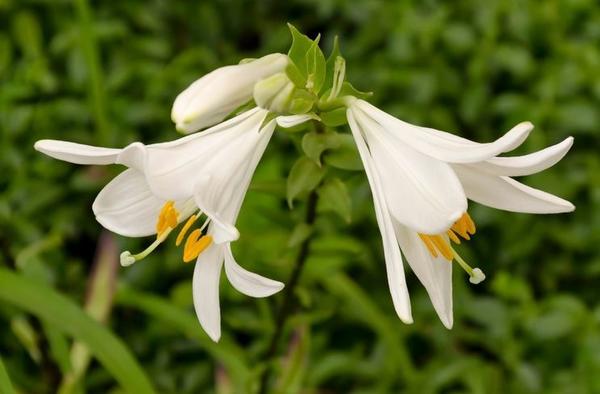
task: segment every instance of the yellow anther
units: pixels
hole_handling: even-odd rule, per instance
[[[442,256],[448,260],[452,260],[453,256],[450,246],[447,240],[445,239],[440,235],[433,235],[435,236],[430,236],[432,241],[436,247],[438,251],[442,254]]]
[[[187,263],[197,258],[199,254],[207,248],[212,242],[212,235],[202,235],[201,229],[196,229],[189,235],[186,241],[184,248],[183,257],[183,261]]]
[[[196,221],[197,217],[196,215],[191,215],[179,233],[176,239],[176,246],[179,246],[183,240],[187,232],[193,224]]]
[[[161,237],[164,232],[177,226],[179,213],[175,208],[173,201],[170,200],[165,203],[160,212],[157,220],[156,227],[157,237]]]
[[[430,236],[418,233],[419,236],[427,248],[430,253],[434,258],[438,256],[437,252],[433,243],[430,238]]]
[[[463,219],[464,220],[466,224],[467,230],[471,235],[475,234],[476,230],[476,227],[474,222],[470,216],[466,211],[465,213],[461,219]]]
[[[460,239],[453,230],[449,229],[447,232],[448,237],[454,242],[454,243],[459,244],[461,243]]]

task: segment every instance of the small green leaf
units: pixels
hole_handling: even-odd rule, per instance
[[[5,394],[14,394],[15,392],[13,387],[9,376],[6,370],[1,358],[0,359],[0,393]]]
[[[329,152],[324,156],[323,161],[327,164],[333,167],[348,170],[362,170],[363,168],[353,137],[348,134],[339,134],[340,146],[336,149]]]
[[[320,116],[322,123],[329,127],[336,127],[341,126],[347,124],[347,118],[346,114],[347,110],[344,106],[331,111],[321,113]]]
[[[293,82],[296,87],[303,89],[306,85],[306,76],[302,74],[302,73],[298,67],[291,59],[286,67],[285,72],[289,79]]]
[[[321,156],[323,152],[329,149],[333,149],[339,147],[341,143],[339,138],[339,134],[334,132],[319,133],[312,131],[303,135],[302,143],[302,147],[306,155],[321,167]]]
[[[313,44],[313,40],[312,40],[305,35],[299,32],[292,24],[288,23],[289,28],[292,36],[292,44],[288,53],[288,56],[297,67],[301,74],[305,79],[308,75],[306,59],[306,54],[310,49]],[[290,79],[295,80],[291,76]]]
[[[315,189],[321,181],[325,173],[325,169],[319,166],[313,161],[307,157],[300,157],[293,166],[287,180],[287,199],[289,207],[292,208],[294,198],[305,192],[307,192]]]
[[[358,90],[352,85],[349,82],[345,81],[342,86],[342,88],[339,95],[340,97],[347,96],[353,96],[357,98],[363,99],[367,99],[373,95],[373,92],[363,92]]]
[[[351,220],[351,198],[345,184],[338,178],[334,178],[321,185],[318,190],[319,200],[319,210],[326,212],[333,212],[337,214],[349,224]]]
[[[311,91],[318,95],[325,80],[326,74],[326,60],[318,44],[320,37],[317,37],[306,54],[307,71],[308,73],[307,88]]]
[[[303,222],[297,225],[292,232],[287,245],[291,248],[298,246],[303,242],[309,238],[313,231],[313,227]]]

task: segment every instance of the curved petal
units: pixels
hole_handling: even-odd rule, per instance
[[[93,203],[92,208],[98,222],[111,231],[124,236],[133,237],[149,236],[156,233],[156,219],[165,201],[154,196],[150,190],[143,174],[135,169],[128,169],[117,176],[102,189]]]
[[[414,149],[442,161],[453,163],[471,163],[486,160],[504,152],[511,151],[524,142],[533,128],[531,122],[523,122],[518,124],[497,140],[490,143],[477,143],[446,132],[410,124],[402,121],[382,111],[363,100],[357,100],[355,105],[384,127],[388,133]]]
[[[385,197],[382,188],[381,180],[374,165],[368,149],[364,141],[360,128],[355,119],[351,109],[347,109],[347,115],[348,121],[367,175],[373,197],[375,212],[380,232],[382,237],[388,282],[393,303],[396,312],[401,320],[408,324],[413,322],[408,290],[406,284],[400,251]]]
[[[277,124],[281,127],[288,128],[296,126],[312,119],[319,120],[321,119],[315,114],[299,114],[301,115],[278,116],[276,119]]]
[[[453,325],[452,270],[452,262],[441,257],[433,258],[419,237],[417,233],[402,225],[395,223],[396,234],[402,251],[412,270],[418,278],[425,288],[440,319],[446,328],[451,329]]]
[[[241,267],[235,260],[232,253],[230,244],[226,244],[225,257],[225,272],[232,286],[242,293],[249,296],[259,298],[266,297],[276,293],[283,289],[284,284],[280,282],[263,277],[255,273],[250,272]]]
[[[98,147],[70,142],[57,140],[39,140],[34,144],[34,148],[38,151],[43,153],[53,158],[77,164],[90,165],[105,165],[114,163],[122,149],[117,149]]]
[[[219,291],[220,276],[223,263],[223,246],[213,244],[199,255],[194,269],[193,280],[193,298],[195,310],[200,323],[203,328],[211,339],[217,343],[220,338],[221,333],[220,320],[220,314]]]
[[[396,220],[418,232],[429,234],[435,234],[444,232],[467,210],[467,200],[461,185],[453,170],[448,164],[421,153],[394,139],[386,138],[382,128],[362,113],[357,111],[356,118],[363,129],[376,168],[380,178],[390,212]]]
[[[516,212],[548,214],[549,213],[560,213],[573,211],[576,208],[569,202],[553,195],[530,187],[516,181],[508,177],[502,177],[491,175],[479,170],[475,166],[461,165],[454,165],[453,167],[461,181],[469,199],[494,208],[499,209]]]
[[[511,157],[500,157],[492,158],[484,162],[476,164],[478,168],[491,174],[502,176],[524,176],[537,173],[551,167],[560,161],[570,149],[573,143],[573,137],[568,137],[560,143],[527,155]]]
[[[213,232],[212,234],[214,243],[219,244],[236,240],[239,238],[239,231],[235,228],[234,221],[227,221],[223,216],[221,212],[222,202],[227,197],[222,195],[222,189],[218,186],[218,182],[213,182],[213,178],[208,175],[197,181],[196,186],[196,190],[194,194],[194,199],[199,209],[206,214],[213,224]]]

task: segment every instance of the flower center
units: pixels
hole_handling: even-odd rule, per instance
[[[163,206],[158,216],[156,224],[156,240],[143,251],[134,255],[127,251],[122,252],[120,256],[120,261],[122,266],[128,266],[146,257],[159,245],[164,242],[170,233],[178,226],[180,219],[190,216],[181,229],[176,239],[176,247],[181,244],[187,233],[194,223],[202,214],[197,209],[192,199],[184,204],[181,213],[176,209],[173,201],[167,201]],[[213,239],[211,235],[203,234],[203,231],[209,223],[209,219],[206,219],[202,226],[190,233],[184,245],[183,256],[183,261],[187,263],[195,259],[212,243]],[[190,215],[193,211],[197,212]]]
[[[451,262],[454,260],[469,274],[471,283],[477,284],[484,280],[485,276],[479,268],[473,268],[464,261],[451,245],[450,240],[456,244],[462,243],[460,237],[466,240],[470,240],[471,235],[475,235],[476,229],[475,224],[469,214],[466,212],[444,234],[431,235],[419,233],[419,236],[431,255],[435,258],[441,256]]]

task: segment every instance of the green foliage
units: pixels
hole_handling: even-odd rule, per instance
[[[573,214],[542,216],[507,213],[469,204],[479,230],[472,240],[459,246],[464,259],[481,267],[489,279],[472,287],[458,269],[454,273],[455,326],[451,332],[442,327],[422,286],[406,268],[415,324],[406,326],[396,318],[389,295],[381,245],[366,178],[362,169],[354,144],[345,127],[343,107],[318,108],[327,127],[341,136],[341,145],[323,143],[312,128],[297,128],[295,133],[276,132],[258,168],[237,224],[242,237],[233,246],[235,258],[247,269],[287,283],[302,242],[311,238],[310,254],[294,296],[297,307],[285,327],[270,386],[274,390],[344,393],[600,393],[600,304],[596,293],[600,279],[600,143],[598,126],[600,122],[600,10],[594,0],[500,1],[371,1],[311,0],[276,2],[174,2],[133,0],[125,2],[0,1],[0,266],[13,272],[0,305],[0,392],[9,377],[16,392],[55,393],[68,369],[73,337],[91,334],[58,330],[51,320],[70,310],[107,335],[85,342],[106,352],[114,342],[125,343],[132,357],[118,358],[112,367],[96,354],[83,379],[83,392],[118,392],[116,367],[126,359],[142,368],[158,393],[252,392],[265,365],[263,357],[275,330],[281,295],[259,300],[242,296],[223,280],[221,291],[223,339],[214,345],[198,326],[191,300],[192,266],[181,263],[180,251],[169,241],[139,265],[118,271],[119,291],[105,329],[82,313],[88,279],[101,232],[90,208],[96,194],[121,168],[80,167],[50,160],[31,149],[36,139],[51,138],[118,147],[134,141],[157,142],[177,138],[169,114],[174,97],[195,79],[217,67],[274,52],[285,53],[292,43],[284,22],[289,20],[310,38],[321,34],[320,49],[328,55],[320,98],[332,88],[335,60],[334,37],[338,35],[347,69],[346,79],[359,90],[375,92],[368,100],[405,121],[445,130],[482,142],[494,140],[519,121],[531,120],[537,127],[518,153],[530,152],[574,135],[576,144],[560,165],[523,181],[573,201],[578,208]],[[299,195],[291,211],[286,204],[287,177],[299,155],[314,168],[328,168],[321,187],[338,178],[349,194],[351,224],[322,209],[313,225],[300,225],[307,206]],[[287,74],[297,86],[305,88],[309,76],[306,55],[314,40],[308,39]],[[312,111],[316,93],[305,90],[296,96],[295,113]],[[26,345],[11,328],[11,321],[24,322],[38,340]],[[151,240],[117,237],[120,250],[143,250]],[[51,310],[48,302],[58,297],[70,306]],[[53,296],[32,300],[40,290]],[[126,368],[121,379],[136,379]],[[36,282],[22,290],[16,284]]]

